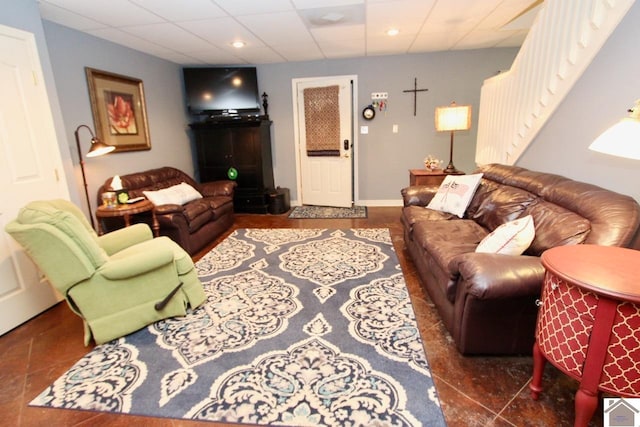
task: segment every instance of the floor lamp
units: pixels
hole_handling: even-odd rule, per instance
[[[611,155],[633,159],[640,160],[640,100],[637,100],[634,107],[628,110],[629,116],[620,121],[601,134],[589,147],[591,150]]]
[[[471,105],[458,105],[453,101],[450,106],[437,107],[435,113],[435,126],[437,131],[441,132],[446,131],[450,131],[450,160],[443,172],[448,174],[460,173],[453,164],[453,159],[454,131],[463,130],[469,130],[471,126]]]
[[[95,223],[92,212],[90,199],[88,192],[88,187],[85,172],[84,162],[80,145],[79,132],[81,128],[85,128],[91,133],[91,146],[86,156],[89,157],[96,157],[113,151],[116,147],[104,143],[97,138],[91,128],[86,125],[79,125],[74,132],[83,180],[85,196],[89,213],[89,217],[93,228],[95,229]]]

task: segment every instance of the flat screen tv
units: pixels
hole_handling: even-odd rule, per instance
[[[260,111],[260,97],[257,82],[257,72],[255,67],[217,67],[215,68],[183,68],[183,75],[187,102],[187,106],[191,114],[224,115],[230,115],[246,113],[256,113]]]

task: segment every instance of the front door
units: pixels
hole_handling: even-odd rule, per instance
[[[294,80],[294,100],[296,119],[297,150],[296,155],[298,167],[298,189],[300,204],[342,207],[351,207],[354,201],[354,167],[355,161],[354,138],[354,124],[353,102],[355,90],[355,76],[339,76],[333,77]]]
[[[59,301],[60,297],[44,279],[22,249],[3,229],[6,224],[17,216],[18,210],[29,201],[38,199],[69,198],[48,98],[33,34],[0,25],[0,109],[0,193],[2,197],[0,208],[0,335],[43,311]]]

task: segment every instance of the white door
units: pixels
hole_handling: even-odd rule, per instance
[[[351,207],[354,200],[354,132],[353,128],[354,118],[353,102],[355,90],[354,84],[355,76],[332,77],[294,80],[294,109],[296,113],[297,156],[298,172],[298,190],[300,204],[342,207]],[[309,129],[314,126],[325,133],[319,136]],[[326,138],[321,143],[328,146],[317,147],[318,139]],[[314,96],[322,102],[313,103]]]
[[[69,198],[48,98],[45,87],[36,45],[33,34],[0,25],[0,193],[2,197],[0,214],[0,335],[43,311],[59,301],[60,297],[44,279],[16,242],[4,230],[5,224],[15,218],[20,207],[34,199]]]

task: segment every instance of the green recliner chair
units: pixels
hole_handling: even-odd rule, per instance
[[[87,346],[92,337],[98,345],[128,334],[159,320],[175,316],[184,316],[189,305],[194,309],[205,301],[205,294],[190,256],[178,245],[166,237],[153,238],[151,230],[146,224],[138,224],[100,236],[95,233],[81,211],[71,202],[64,200],[33,201],[21,209],[17,218],[6,225],[5,230],[19,243],[56,289],[63,294],[70,308],[84,320],[85,333],[84,341]]]

